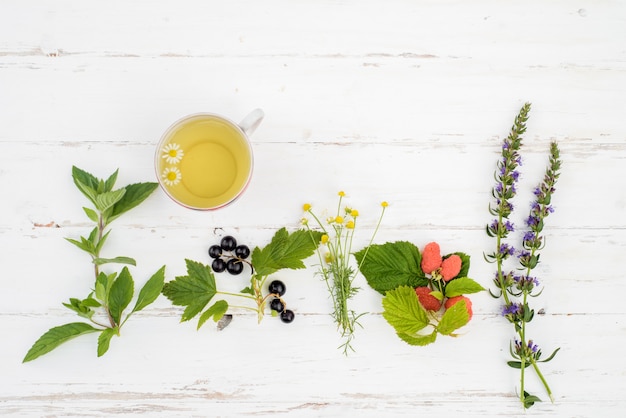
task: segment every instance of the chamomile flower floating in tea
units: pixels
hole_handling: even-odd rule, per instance
[[[170,143],[163,147],[162,151],[163,153],[162,158],[164,158],[168,164],[175,164],[179,163],[182,159],[184,155],[184,151],[181,149],[179,144],[175,143]]]
[[[177,167],[166,167],[163,172],[162,177],[165,184],[169,186],[173,186],[178,184],[182,180],[182,175],[180,171]]]

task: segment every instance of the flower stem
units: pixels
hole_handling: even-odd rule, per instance
[[[537,375],[540,379],[543,384],[546,391],[552,403],[554,403],[554,397],[553,397],[551,389],[539,368],[536,361],[532,358],[531,357],[530,361]]]

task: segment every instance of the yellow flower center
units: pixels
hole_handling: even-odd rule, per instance
[[[177,179],[177,175],[176,172],[170,171],[167,175],[167,179],[171,181],[173,181]]]
[[[168,155],[171,157],[176,157],[178,153],[176,149],[171,149],[168,151]]]

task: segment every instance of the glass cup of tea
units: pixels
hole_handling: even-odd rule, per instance
[[[256,109],[243,119],[241,123],[237,124],[224,117],[210,113],[199,113],[186,116],[173,123],[160,138],[155,154],[155,169],[160,186],[171,199],[185,207],[198,210],[214,210],[227,206],[238,198],[246,189],[250,181],[253,169],[253,155],[249,137],[256,129],[264,117],[264,112],[260,109]]]

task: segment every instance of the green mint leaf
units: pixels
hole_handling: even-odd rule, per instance
[[[127,267],[124,267],[111,286],[108,298],[108,305],[109,313],[115,324],[119,326],[121,323],[121,317],[124,310],[129,304],[132,298],[134,291],[134,282]]]
[[[469,315],[464,299],[459,301],[445,311],[437,327],[438,332],[444,335],[449,335],[459,328],[465,325],[469,322]]]
[[[104,212],[113,206],[121,200],[126,192],[124,188],[113,191],[105,192],[97,195],[95,202],[96,207],[99,211]]]
[[[72,170],[72,176],[74,181],[78,181],[91,188],[94,190],[97,190],[99,181],[97,177],[73,165]]]
[[[223,300],[219,300],[206,310],[200,317],[198,322],[197,329],[199,329],[208,319],[212,317],[215,322],[218,322],[224,315],[228,309],[228,303]]]
[[[88,218],[92,221],[97,223],[99,221],[97,212],[92,209],[85,207],[83,207],[83,209]]]
[[[389,324],[393,326],[397,333],[404,334],[414,335],[429,324],[429,320],[427,314],[419,302],[418,298],[413,288],[409,286],[401,286],[387,292],[382,300],[383,308],[383,316]]]
[[[437,337],[437,333],[438,332],[434,331],[430,334],[422,335],[411,335],[404,333],[396,333],[402,340],[411,345],[420,346],[424,346],[429,344],[434,343]]]
[[[90,242],[94,245],[94,249],[98,239],[99,230],[98,227],[94,227],[91,231],[87,239]]]
[[[134,308],[133,308],[132,312],[136,312],[141,310],[155,301],[160,294],[162,290],[164,284],[165,270],[165,266],[163,266],[147,281],[140,291],[138,297],[137,301]]]
[[[198,262],[186,259],[187,272],[188,276],[180,276],[169,282],[164,285],[162,292],[174,305],[186,307],[181,317],[181,321],[186,321],[192,318],[202,311],[207,304],[217,293],[215,281],[211,268]]]
[[[468,294],[476,293],[485,290],[482,286],[473,280],[469,278],[465,277],[460,277],[450,281],[446,284],[445,291],[445,295],[449,298],[461,295]]]
[[[79,237],[82,239],[79,241],[69,238],[65,238],[67,241],[73,244],[82,250],[90,254],[95,254],[95,248],[92,242],[88,240],[83,237]]]
[[[113,274],[108,275],[103,272],[100,272],[96,279],[95,290],[96,298],[103,303],[107,301],[110,289],[117,275],[116,273],[111,273]]]
[[[91,174],[74,166],[72,168],[72,177],[74,182],[77,187],[91,202],[95,204],[97,194],[97,190],[99,182],[97,178]]]
[[[95,249],[98,254],[101,250],[101,249],[108,238],[109,235],[111,231],[111,229],[104,234],[102,236],[95,245]],[[98,238],[94,237],[93,241],[98,240],[96,239]]]
[[[85,334],[100,331],[87,323],[75,322],[52,328],[42,335],[33,345],[27,353],[23,360],[24,363],[31,361],[51,351],[63,343],[75,337]]]
[[[107,297],[108,282],[108,278],[106,274],[101,271],[96,278],[95,287],[95,292],[96,298],[100,301],[106,301]]]
[[[284,226],[276,232],[270,243],[261,250],[258,246],[253,250],[251,260],[256,272],[256,276],[267,276],[281,269],[299,269],[306,268],[302,260],[312,255],[317,247],[322,234],[321,232],[300,229],[289,234]]]
[[[407,285],[414,288],[421,286],[425,286],[428,282],[421,268],[421,256],[418,248],[410,242],[400,241],[378,245],[374,245],[365,248],[355,254],[356,259],[360,267],[360,270],[370,286],[377,291],[383,294],[387,291],[394,289],[400,286]]]
[[[98,301],[90,296],[90,297],[87,298],[81,301],[81,304],[86,307],[99,307],[102,305]]]
[[[145,183],[139,183],[131,184],[125,187],[125,194],[113,207],[111,215],[109,218],[109,222],[115,219],[124,213],[135,207],[145,200],[158,186],[158,183],[147,182]]]
[[[119,328],[115,327],[116,328],[108,328],[102,331],[98,338],[97,353],[98,357],[100,357],[106,353],[109,349],[110,341],[113,336],[117,334]]]
[[[76,298],[70,298],[68,303],[63,303],[63,306],[75,312],[80,316],[88,319],[93,316],[94,312],[90,307],[83,304],[82,301]]]
[[[93,261],[94,264],[99,265],[111,263],[126,264],[136,266],[136,262],[133,258],[121,256],[117,256],[119,257],[111,258],[95,258]]]
[[[103,191],[106,192],[110,192],[113,188],[117,179],[119,169],[118,169],[104,182],[103,187]]]

